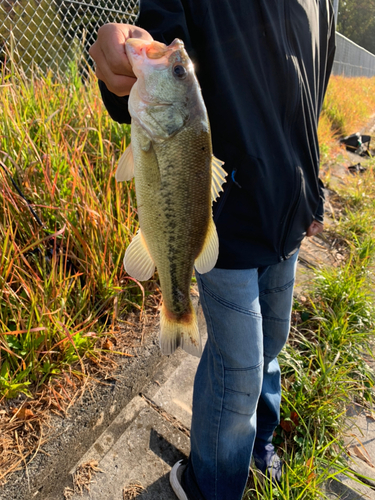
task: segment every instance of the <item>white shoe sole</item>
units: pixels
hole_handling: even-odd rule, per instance
[[[181,480],[182,475],[182,471],[179,471],[180,467],[184,467],[181,465],[182,461],[183,460],[179,460],[173,467],[170,472],[169,478],[170,482],[170,484],[175,494],[179,500],[188,500],[188,498],[185,493],[181,485],[178,475],[179,475]]]

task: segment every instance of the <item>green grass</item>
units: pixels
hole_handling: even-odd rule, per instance
[[[368,162],[368,170],[364,175],[350,178],[340,194],[343,205],[342,215],[330,230],[343,247],[343,252],[346,256],[341,266],[316,269],[314,283],[305,294],[308,300],[294,305],[294,323],[288,344],[279,357],[283,383],[283,398],[281,408],[281,423],[273,441],[282,451],[286,464],[283,482],[279,487],[272,486],[269,481],[261,482],[255,478],[244,496],[245,500],[271,499],[300,500],[324,498],[324,486],[329,479],[333,480],[338,473],[349,475],[343,443],[347,406],[354,401],[364,406],[372,407],[374,374],[367,362],[372,356],[372,345],[375,327],[375,312],[373,290],[373,261],[375,246],[375,213],[374,160]]]
[[[116,162],[129,139],[129,127],[118,125],[110,119],[103,106],[94,77],[83,86],[75,68],[62,82],[49,75],[26,80],[21,74],[4,72],[0,76],[0,354],[0,394],[11,398],[22,392],[31,396],[30,386],[34,388],[91,352],[99,335],[113,330],[115,315],[143,304],[141,286],[126,275],[122,265],[124,251],[137,226],[134,190],[125,183],[117,184],[114,178]],[[45,227],[39,225],[12,183],[11,176],[20,187]]]

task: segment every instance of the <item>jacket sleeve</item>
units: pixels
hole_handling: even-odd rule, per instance
[[[325,202],[324,187],[323,183],[320,178],[319,180],[318,178],[319,186],[319,195],[320,193],[318,207],[314,217],[315,220],[323,224],[324,220],[324,200]]]
[[[330,32],[328,40],[327,49],[327,55],[325,71],[324,87],[323,94],[323,98],[321,104],[322,105],[323,101],[327,88],[333,65],[336,47],[335,36],[335,28],[333,11],[331,8],[331,15]],[[324,219],[324,203],[325,199],[323,182],[318,178],[319,184],[319,191],[320,197],[318,207],[314,217],[318,222],[323,223]],[[320,110],[321,112],[321,105]]]
[[[98,82],[103,102],[109,114],[113,120],[121,124],[126,123],[130,124],[131,120],[130,115],[128,111],[128,96],[120,97],[109,91],[103,81],[99,80]]]
[[[181,39],[184,43],[186,49],[191,57],[192,46],[188,26],[188,21],[185,14],[184,0],[140,0],[140,12],[136,24],[149,32],[155,40],[162,42],[168,45],[176,38]]]
[[[168,44],[168,45],[176,38],[182,39],[188,52],[191,57],[193,52],[184,8],[183,1],[179,0],[140,0],[140,11],[136,23],[136,25],[148,31],[155,40]],[[131,119],[128,110],[128,96],[123,97],[119,97],[108,90],[104,82],[99,81],[99,86],[104,104],[112,119],[120,123],[130,123]]]

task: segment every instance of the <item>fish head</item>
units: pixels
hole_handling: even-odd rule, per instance
[[[155,104],[182,103],[186,103],[187,97],[198,84],[194,72],[194,68],[181,40],[176,39],[168,46],[162,43],[155,41],[149,41],[141,39],[131,38],[126,41],[126,53],[137,79],[137,91],[140,98],[145,102]]]

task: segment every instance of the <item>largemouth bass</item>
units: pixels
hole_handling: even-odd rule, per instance
[[[127,249],[124,258],[124,266],[129,275],[141,281],[150,279],[157,267],[163,298],[160,322],[160,347],[163,354],[171,354],[179,346],[191,354],[201,356],[201,342],[196,316],[190,298],[190,286],[194,265],[199,273],[206,273],[214,267],[218,256],[218,237],[212,217],[212,201],[219,196],[226,174],[220,161],[213,157],[208,117],[194,69],[182,42],[176,38],[169,47],[159,42],[129,39],[124,47],[137,79],[129,96],[129,111],[132,118],[131,127],[131,142],[120,160],[116,174],[117,181],[130,180],[134,175],[140,229]]]

